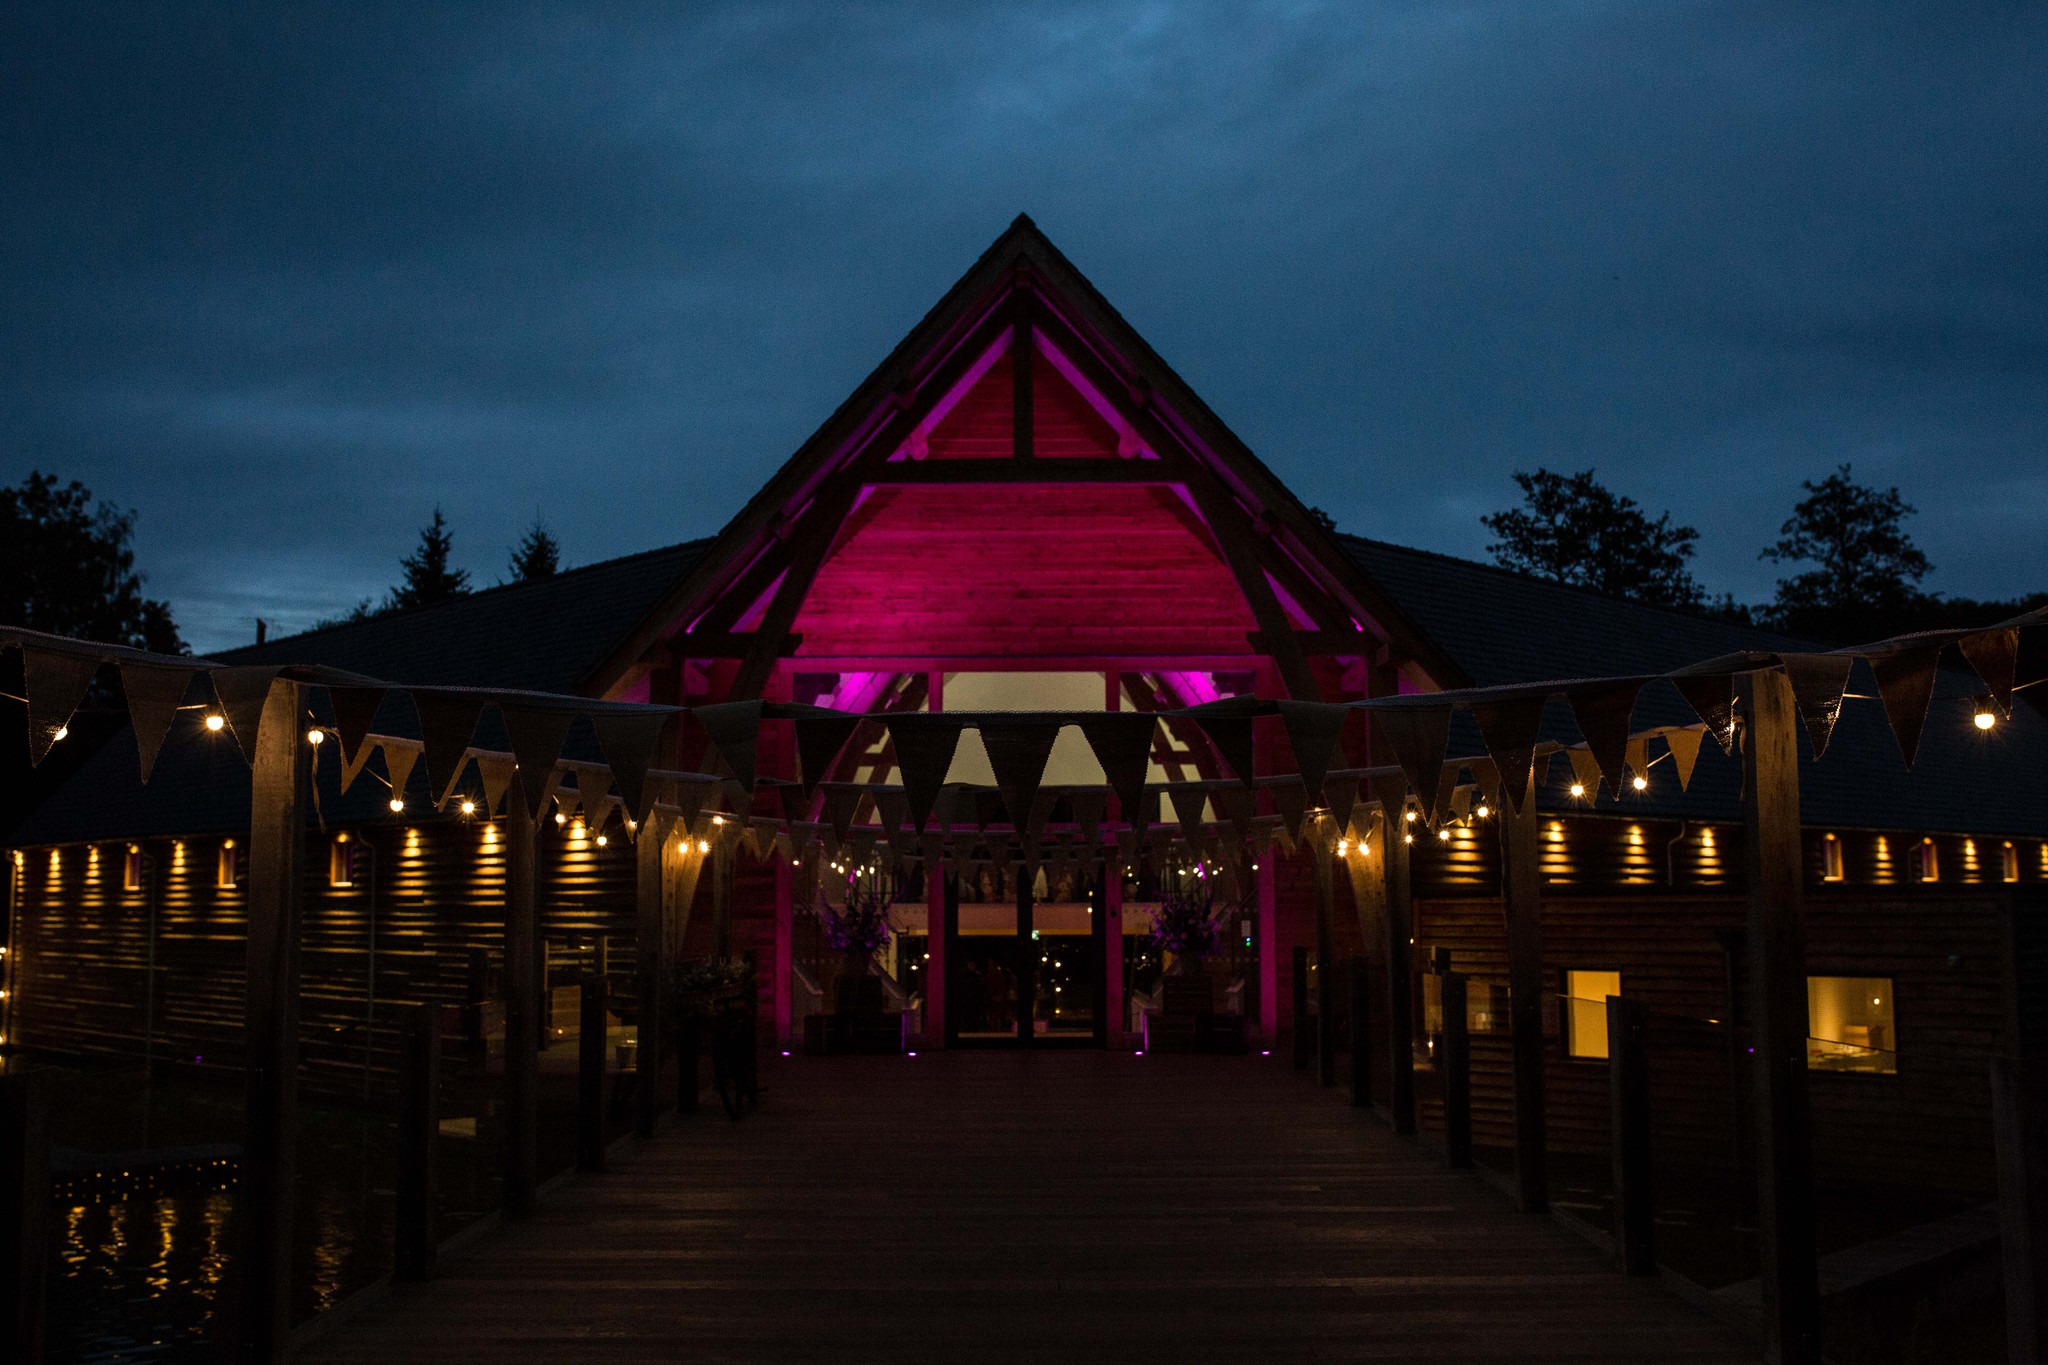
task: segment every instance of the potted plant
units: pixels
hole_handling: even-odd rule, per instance
[[[1176,1016],[1207,1013],[1213,1009],[1213,996],[1205,960],[1220,946],[1223,917],[1205,880],[1199,890],[1176,890],[1166,893],[1154,915],[1153,937],[1158,946],[1173,955],[1174,961],[1164,981],[1163,1012]]]
[[[882,1014],[884,995],[880,978],[873,973],[874,956],[889,940],[888,901],[879,890],[849,887],[844,906],[824,905],[821,925],[828,944],[842,955],[835,1010],[837,1014],[870,1016]]]

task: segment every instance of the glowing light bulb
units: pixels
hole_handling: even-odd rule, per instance
[[[308,730],[306,737],[308,744],[316,747],[325,741],[324,731],[318,728],[313,728]]]
[[[465,799],[460,806],[461,813],[466,816],[474,815],[477,806],[473,800]]]
[[[1417,820],[1418,816],[1418,812],[1412,809],[1404,812],[1404,820],[1411,823]]]
[[[1996,715],[1988,709],[1980,708],[1973,717],[1973,724],[1981,731],[1990,731],[1998,721]]]
[[[707,839],[698,841],[698,851],[703,854],[708,854],[710,851],[710,845]]]
[[[69,733],[68,724],[59,727],[52,737],[52,743],[60,742],[67,738]]]
[[[1413,844],[1414,840],[1413,835],[1404,833],[1403,838],[1404,844]]]
[[[1482,802],[1477,807],[1475,813],[1477,818],[1484,819],[1489,817],[1490,813],[1490,809],[1488,805]]]
[[[608,835],[601,834],[596,837],[595,842],[598,847],[605,847],[608,842]]]
[[[1586,793],[1586,789],[1583,783],[1577,782],[1573,782],[1569,789],[1569,794],[1574,798],[1583,798]]]
[[[711,823],[715,826],[722,826],[725,822],[722,815],[714,814],[711,818]]]
[[[1447,842],[1451,836],[1448,828],[1440,828],[1437,832],[1437,836],[1440,841]]]
[[[395,813],[403,812],[405,808],[405,803],[403,799],[395,795],[389,802],[389,809]]]
[[[204,723],[206,730],[213,732],[219,732],[224,728],[225,722],[224,717],[218,714],[208,714],[205,718]]]
[[[565,813],[558,810],[555,814],[554,819],[558,827],[566,824],[567,818]]]
[[[1633,789],[1639,792],[1645,791],[1649,785],[1646,777],[1640,774],[1633,777],[1632,783]]]

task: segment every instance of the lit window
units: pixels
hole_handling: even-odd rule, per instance
[[[1809,1035],[1807,1045],[1809,1069],[1885,1073],[1896,1073],[1893,982],[1886,978],[1838,977],[1808,977]]]
[[[1925,882],[1936,882],[1940,878],[1938,849],[1932,837],[1924,838],[1916,851],[1918,880]]]
[[[1609,1054],[1606,997],[1621,995],[1621,973],[1614,971],[1566,971],[1566,1051],[1571,1057],[1605,1059]]]
[[[2005,841],[2001,853],[2001,877],[2004,882],[2017,882],[2020,877],[2020,863],[2018,849],[2012,841]]]
[[[138,846],[130,845],[127,850],[123,865],[123,890],[131,892],[143,890],[144,866],[144,855]]]
[[[355,846],[345,832],[337,835],[330,848],[329,882],[332,887],[352,887],[354,880],[354,856]]]
[[[237,884],[238,876],[237,857],[234,839],[224,840],[219,850],[217,864],[216,886],[222,888],[232,888]]]
[[[1841,842],[1835,834],[1828,833],[1823,836],[1822,845],[1822,877],[1824,881],[1842,881],[1844,877],[1843,852]]]

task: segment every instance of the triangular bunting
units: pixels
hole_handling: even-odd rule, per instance
[[[246,761],[253,765],[260,721],[271,686],[280,669],[275,666],[218,668],[212,671],[211,680],[228,727],[233,733]]]
[[[862,722],[862,716],[840,713],[829,713],[798,718],[793,722],[804,794],[808,798],[819,783],[829,777],[832,765]]]
[[[516,769],[516,762],[508,756],[479,754],[476,759],[482,788],[481,812],[487,817],[498,813],[501,800],[511,785]]]
[[[1602,772],[1599,761],[1586,746],[1576,746],[1566,750],[1572,765],[1574,782],[1582,788],[1588,798],[1597,797],[1602,779]]]
[[[1305,790],[1312,801],[1321,795],[1325,776],[1338,750],[1343,728],[1351,713],[1351,708],[1339,705],[1283,699],[1276,704]]]
[[[521,706],[515,703],[501,703],[500,708],[517,766],[527,818],[537,820],[543,811],[554,779],[555,766],[573,721],[573,713],[552,708]]]
[[[1627,754],[1631,718],[1642,684],[1640,679],[1628,679],[1617,683],[1600,683],[1573,687],[1566,691],[1572,713],[1590,754],[1613,795],[1619,796],[1625,789]],[[1593,784],[1588,784],[1588,794],[1594,794]]]
[[[1703,673],[1692,675],[1673,675],[1670,680],[1706,726],[1706,733],[1712,736],[1725,752],[1733,755],[1735,739],[1733,679],[1728,673]]]
[[[577,798],[584,822],[590,833],[595,834],[601,827],[604,805],[612,784],[612,773],[601,765],[578,763],[568,769],[575,783]]]
[[[847,839],[866,790],[857,784],[823,783],[825,816],[836,837],[843,843]]]
[[[1409,788],[1414,790],[1425,813],[1434,811],[1449,732],[1451,709],[1449,704],[1425,702],[1406,706],[1373,708],[1371,713],[1395,760],[1403,770]]]
[[[1869,657],[1868,661],[1873,672],[1885,713],[1908,768],[1913,765],[1933,694],[1942,646],[1936,643]]]
[[[40,765],[88,691],[102,660],[95,656],[67,651],[41,649],[23,644],[22,663],[26,691],[31,766]]]
[[[1134,828],[1142,828],[1145,818],[1143,794],[1155,732],[1155,717],[1144,713],[1114,712],[1083,718],[1078,724],[1103,770],[1111,791],[1118,796],[1121,817]]]
[[[430,787],[437,795],[446,791],[456,778],[465,753],[472,741],[484,704],[476,694],[425,689],[412,691],[412,698],[418,712],[426,766]]]
[[[1360,798],[1360,782],[1357,776],[1348,773],[1340,775],[1326,775],[1323,786],[1327,808],[1340,827],[1348,824],[1355,806]]]
[[[664,730],[671,722],[672,714],[660,711],[594,712],[589,719],[629,817],[636,823],[643,819],[653,798],[647,789],[646,777]]]
[[[893,743],[912,822],[921,830],[930,816],[958,745],[962,722],[941,713],[908,713],[887,716],[886,723]]]
[[[1022,832],[1030,829],[1034,801],[1061,724],[1057,722],[1006,722],[981,724],[980,736],[1013,825]]]
[[[1999,628],[1966,635],[1957,640],[1957,647],[1985,684],[2001,712],[2010,717],[2019,642],[2018,628]]]
[[[909,822],[909,807],[907,798],[899,788],[880,788],[872,791],[882,826],[893,837]]]
[[[391,789],[391,800],[404,801],[411,772],[422,754],[420,742],[381,736],[379,747],[383,752]]]
[[[1240,844],[1246,836],[1256,812],[1256,792],[1245,788],[1226,788],[1215,793],[1216,803],[1229,823]]]
[[[1230,775],[1247,787],[1252,786],[1254,775],[1254,732],[1252,716],[1230,714],[1231,701],[1210,704],[1216,711],[1203,707],[1194,708],[1191,713],[1223,759]]]
[[[759,699],[718,704],[696,708],[693,713],[704,728],[712,744],[731,769],[735,778],[750,794],[755,784],[759,723],[764,705]]]
[[[1283,827],[1291,841],[1298,841],[1310,807],[1309,797],[1304,787],[1290,782],[1284,782],[1270,789]]]
[[[196,669],[171,665],[124,661],[120,666],[122,688],[137,746],[141,781],[148,783],[155,761],[178,709],[188,692]]]
[[[1705,730],[1687,727],[1669,729],[1664,734],[1681,791],[1688,790],[1691,777],[1701,748],[1705,738]]]
[[[1203,817],[1209,793],[1201,785],[1175,785],[1168,790],[1173,811],[1190,848],[1197,849],[1202,845]]]
[[[1107,791],[1090,788],[1069,792],[1069,800],[1083,845],[1092,853],[1101,844],[1101,824],[1107,811]]]
[[[1520,811],[1529,788],[1529,776],[1533,753],[1548,698],[1540,695],[1514,698],[1474,705],[1471,709],[1504,794],[1502,799],[1516,812]]]
[[[1807,728],[1812,754],[1817,759],[1823,756],[1833,729],[1839,718],[1842,699],[1854,660],[1852,655],[1812,653],[1800,654],[1787,653],[1780,656],[1798,708]]]
[[[386,694],[387,688],[330,687],[328,691],[331,708],[334,714],[345,763],[359,761],[358,754]]]

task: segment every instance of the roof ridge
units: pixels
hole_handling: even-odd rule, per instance
[[[540,588],[592,571],[620,566],[628,562],[710,543],[713,537],[699,537],[688,540],[649,548],[561,570],[549,578],[494,584],[436,602],[397,611],[379,612],[359,620],[344,620],[316,626],[293,634],[274,637],[262,642],[214,652],[214,657],[228,658],[260,648],[267,649],[291,642],[331,636],[342,631],[371,626],[401,618],[417,618],[425,614],[513,591]]]
[[[1748,632],[1777,641],[1819,648],[1824,646],[1753,623],[1731,621],[1667,604],[1648,602],[1595,588],[1556,580],[1500,565],[1338,530],[1335,535],[1341,540],[1443,561],[1541,586],[1679,618]]]

